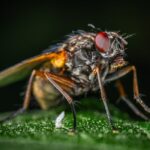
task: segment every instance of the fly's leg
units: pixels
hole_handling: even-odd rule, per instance
[[[138,116],[145,120],[148,120],[148,117],[143,114],[133,103],[129,100],[126,94],[123,86],[121,82],[119,80],[116,82],[116,86],[120,95],[120,99],[122,99],[130,108],[130,110],[131,108],[133,112]]]
[[[64,89],[68,89],[72,88],[76,86],[76,84],[74,84],[71,80],[61,77],[58,76],[51,73],[47,73],[42,71],[34,70],[33,71],[30,77],[26,92],[24,100],[23,107],[21,108],[17,111],[5,118],[0,121],[1,122],[3,122],[11,119],[24,112],[29,106],[31,94],[33,81],[34,81],[35,76],[40,76],[41,78],[49,80],[51,84],[57,88],[60,93],[64,96],[70,105],[71,107],[72,113],[73,111],[73,116],[74,120],[73,127],[74,131],[76,128],[76,113],[74,105],[73,100],[57,83],[61,84],[62,86],[63,84]]]
[[[133,87],[134,99],[135,99],[137,103],[139,103],[142,108],[147,112],[150,113],[150,109],[143,101],[140,97],[139,92],[138,83],[136,70],[135,66],[129,66],[115,73],[111,76],[107,78],[106,77],[105,83],[113,81],[118,79],[124,76],[130,72],[133,71]]]
[[[29,106],[31,94],[32,85],[34,78],[36,74],[36,72],[37,71],[33,70],[28,83],[26,91],[24,100],[22,108],[19,109],[8,116],[1,120],[0,121],[2,124],[4,122],[12,119],[20,114],[21,114],[26,111]]]
[[[74,105],[73,100],[59,85],[49,76],[49,73],[44,73],[44,74],[51,84],[63,95],[71,107],[71,108],[73,115],[74,122],[73,123],[73,129],[75,132],[77,124],[76,121],[76,113]]]
[[[107,99],[105,91],[103,84],[101,80],[101,77],[100,72],[98,67],[96,70],[97,74],[98,82],[100,88],[100,92],[101,96],[105,109],[108,120],[109,123],[112,129],[114,130],[115,128],[113,124],[113,123],[110,113],[107,102]]]

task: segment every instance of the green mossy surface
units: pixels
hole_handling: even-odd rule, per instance
[[[60,129],[55,129],[55,119],[60,112],[60,108],[59,111],[51,110],[53,111],[34,111],[28,112],[6,123],[0,125],[0,150],[19,150],[30,149],[34,150],[41,149],[43,150],[48,149],[70,149],[83,150],[99,149],[106,150],[110,149],[117,150],[141,150],[150,148],[150,122],[134,121],[125,116],[122,115],[122,112],[119,112],[113,109],[111,111],[114,117],[115,125],[119,131],[113,133],[106,120],[106,116],[98,111],[91,110],[83,111],[80,110],[77,114],[78,125],[76,133],[69,132],[72,127],[72,113],[67,112],[63,121],[63,127]],[[2,117],[7,114],[2,114],[1,117]]]

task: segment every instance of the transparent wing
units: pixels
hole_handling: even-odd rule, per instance
[[[42,63],[50,59],[52,53],[46,53],[32,58],[30,58],[19,63],[13,66],[8,68],[9,69],[5,69],[5,70],[0,72],[0,87],[5,86],[12,83],[20,80],[24,78],[32,72],[32,70]]]

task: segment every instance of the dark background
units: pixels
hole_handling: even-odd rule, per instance
[[[73,30],[80,29],[87,29],[87,24],[91,23],[100,28],[104,30],[120,31],[124,33],[130,34],[135,33],[135,36],[127,40],[129,43],[127,53],[127,59],[130,63],[135,65],[137,67],[140,89],[141,92],[147,96],[143,99],[149,104],[150,93],[149,86],[150,80],[149,82],[150,51],[150,8],[148,3],[140,1],[128,1],[103,1],[99,0],[98,2],[93,0],[91,1],[70,1],[69,3],[64,1],[61,3],[58,1],[51,1],[45,2],[45,1],[25,2],[10,2],[6,0],[3,4],[1,1],[0,10],[0,22],[0,38],[1,36],[0,45],[0,71],[22,60],[33,56],[39,54],[43,50],[47,48],[51,43],[60,39],[65,35],[69,33]],[[20,107],[22,103],[23,97],[21,93],[25,90],[27,80],[2,88],[0,88],[0,111],[14,110]],[[129,75],[129,80],[125,81],[127,90],[132,97],[132,81]],[[109,95],[111,100],[111,91],[112,93],[116,91],[110,90]]]

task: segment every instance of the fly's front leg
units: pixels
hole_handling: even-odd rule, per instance
[[[113,124],[113,123],[110,113],[107,102],[107,99],[104,87],[102,82],[102,78],[101,77],[99,68],[96,68],[96,70],[98,81],[98,85],[99,83],[101,97],[105,108],[108,120],[109,123],[112,129],[114,130],[115,128]]]
[[[136,70],[135,66],[128,66],[128,67],[121,69],[123,70],[118,71],[109,77],[105,79],[105,83],[107,83],[118,79],[124,76],[130,72],[133,71],[133,87],[134,99],[135,99],[137,103],[139,103],[142,108],[147,112],[150,113],[150,108],[144,103],[140,97],[139,92],[138,83]]]
[[[132,110],[136,115],[144,119],[144,120],[148,120],[148,117],[143,114],[133,103],[129,100],[126,94],[123,86],[121,82],[119,81],[117,81],[116,84],[116,86],[120,95],[120,99],[122,99]]]

